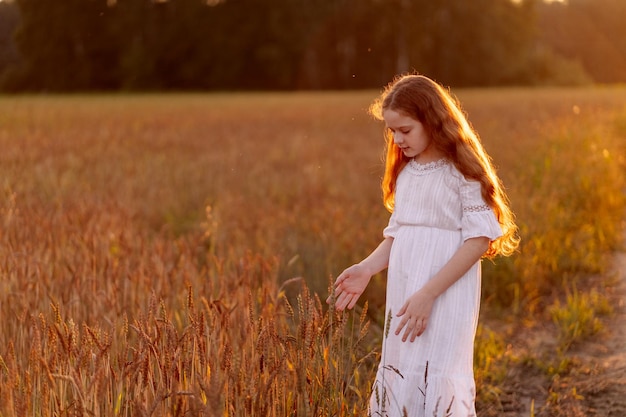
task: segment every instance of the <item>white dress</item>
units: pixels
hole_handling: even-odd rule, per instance
[[[371,416],[398,417],[462,417],[475,416],[475,385],[473,373],[473,346],[479,312],[480,294],[480,261],[475,265],[436,300],[424,333],[413,342],[401,340],[403,332],[398,336],[394,334],[400,320],[396,314],[407,298],[418,290],[443,267],[467,238],[485,236],[493,240],[502,235],[501,229],[493,211],[482,199],[480,183],[466,180],[450,161],[443,160],[421,165],[412,160],[398,175],[396,185],[395,206],[388,225],[383,232],[384,236],[394,238],[389,260],[387,284],[386,321],[381,360],[373,387],[369,412]]]

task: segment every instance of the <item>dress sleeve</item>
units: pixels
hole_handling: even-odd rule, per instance
[[[396,217],[396,210],[394,210],[391,215],[387,226],[383,231],[383,235],[385,238],[390,237],[395,238],[395,236],[399,227]]]
[[[485,203],[481,193],[481,184],[477,181],[469,181],[462,177],[461,182],[460,191],[462,206],[462,236],[464,241],[471,238],[478,237],[487,237],[493,241],[502,235],[502,230],[498,221],[492,208]]]

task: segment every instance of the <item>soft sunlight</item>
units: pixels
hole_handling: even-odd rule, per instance
[[[556,2],[557,3],[561,3],[565,4],[569,1],[567,0],[542,0],[546,3],[552,3]],[[516,4],[522,3],[525,1],[523,0],[510,0],[514,3],[518,3]]]

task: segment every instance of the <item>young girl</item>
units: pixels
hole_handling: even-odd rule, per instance
[[[483,256],[510,255],[518,246],[517,228],[501,183],[477,135],[467,121],[458,104],[446,90],[426,76],[405,75],[390,84],[370,109],[371,114],[386,124],[386,165],[382,186],[385,205],[392,213],[381,244],[363,261],[344,270],[334,284],[334,299],[337,310],[353,307],[374,274],[388,267],[385,335],[380,363],[370,400],[369,411],[371,416],[393,416],[424,417],[443,416],[462,417],[475,416],[475,384],[473,374],[473,347],[480,302],[480,260]]]

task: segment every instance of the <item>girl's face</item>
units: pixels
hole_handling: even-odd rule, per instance
[[[425,163],[432,162],[440,159],[441,155],[439,151],[433,146],[431,146],[431,139],[420,122],[395,110],[388,109],[383,111],[383,118],[387,127],[393,135],[394,142],[402,151],[407,158],[414,158],[416,162]]]

